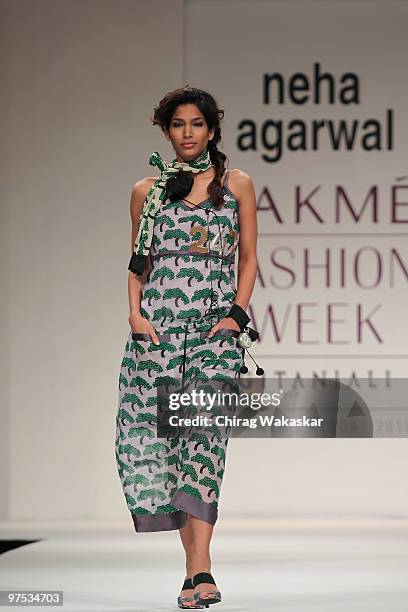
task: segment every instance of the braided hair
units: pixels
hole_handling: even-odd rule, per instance
[[[207,91],[186,85],[184,87],[168,92],[154,109],[154,115],[150,119],[154,125],[160,125],[162,131],[170,129],[171,121],[179,105],[184,104],[195,104],[203,114],[207,124],[209,131],[214,131],[214,135],[212,139],[208,141],[208,150],[210,158],[215,170],[215,175],[207,189],[209,197],[216,206],[222,206],[223,202],[221,177],[222,177],[226,168],[226,163],[227,157],[217,146],[221,139],[221,131],[220,122],[224,116],[224,110],[219,108],[217,103],[213,96]],[[179,178],[182,179],[183,172],[179,172]],[[186,173],[189,177],[191,173]]]

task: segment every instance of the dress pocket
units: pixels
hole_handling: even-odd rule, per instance
[[[207,336],[208,332],[201,332],[200,335],[200,340],[207,339],[210,341],[214,338],[217,338],[218,336],[233,337],[237,338],[240,333],[240,331],[230,328],[221,328],[214,333],[213,336],[209,337]]]
[[[152,343],[153,345],[153,342],[149,333],[141,332],[131,332],[132,338],[133,340],[138,341],[147,341]],[[171,339],[171,334],[167,333],[162,333],[156,332],[156,334],[159,340],[159,342],[169,342]]]
[[[151,341],[151,337],[150,334],[143,332],[131,332],[132,338],[133,340],[138,341]]]
[[[241,331],[230,328],[221,328],[214,333],[214,337],[219,335],[224,336],[230,336],[235,337],[237,338]]]

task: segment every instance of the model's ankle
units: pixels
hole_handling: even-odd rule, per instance
[[[191,570],[193,574],[204,571],[209,572],[211,571],[211,559],[210,554],[208,549],[197,547],[193,545],[190,550],[188,558],[187,567]]]
[[[191,575],[193,576],[198,573],[205,572],[211,573],[211,563],[209,559],[207,558],[203,558],[197,557],[194,561],[191,567]]]

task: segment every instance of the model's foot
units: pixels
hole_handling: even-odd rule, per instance
[[[194,593],[198,593],[200,594],[200,598],[203,599],[212,598],[215,591],[219,591],[217,584],[202,582],[200,583],[199,583],[195,586]],[[210,573],[211,573],[210,570],[205,570]],[[195,572],[198,573],[200,572]]]
[[[194,591],[195,589],[193,588],[189,588],[191,589],[182,589],[180,593],[180,596],[185,597],[189,597],[193,598]],[[183,606],[187,606],[193,608],[197,607],[197,606],[196,602],[192,599],[192,601],[185,601],[183,602]],[[185,579],[190,578],[191,580],[191,576],[186,576]]]
[[[199,593],[201,599],[205,599],[214,597],[214,593],[215,591],[219,591],[218,586],[211,583],[201,583],[192,591],[195,593]]]

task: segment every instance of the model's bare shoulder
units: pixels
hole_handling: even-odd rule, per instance
[[[135,183],[132,188],[132,194],[139,198],[144,196],[144,200],[148,192],[155,182],[159,177],[144,177]]]
[[[228,184],[230,189],[237,197],[240,201],[246,197],[252,194],[254,189],[254,185],[252,177],[244,171],[239,169],[231,169],[228,179]]]
[[[144,177],[136,182],[132,187],[131,196],[130,206],[131,212],[133,218],[138,216],[148,193],[151,188],[158,177]]]

